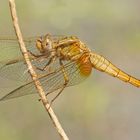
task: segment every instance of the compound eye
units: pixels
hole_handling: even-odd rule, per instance
[[[43,53],[42,42],[41,38],[40,38],[38,40],[37,38],[36,44],[36,48],[41,52],[39,53]]]
[[[42,39],[40,37],[39,39],[38,37],[37,42],[42,43]]]

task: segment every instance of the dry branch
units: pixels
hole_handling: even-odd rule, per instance
[[[30,74],[33,80],[40,97],[43,104],[51,119],[57,131],[63,140],[69,140],[61,125],[58,120],[54,112],[50,106],[50,105],[45,95],[45,93],[42,87],[40,82],[37,78],[37,75],[33,68],[29,58],[27,50],[23,41],[23,39],[20,29],[18,22],[18,18],[17,18],[15,2],[14,0],[9,0],[10,9],[12,18],[15,31],[19,44],[21,51],[25,60],[25,64],[26,63]]]

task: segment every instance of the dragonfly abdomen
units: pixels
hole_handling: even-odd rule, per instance
[[[103,56],[96,54],[91,54],[91,60],[90,58],[93,67],[100,71],[107,73],[112,76],[115,77],[116,77],[125,82],[127,82],[137,87],[140,87],[140,80],[137,79],[132,76],[131,76],[118,68],[105,58]]]

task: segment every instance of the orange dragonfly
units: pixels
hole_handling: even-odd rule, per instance
[[[54,101],[66,87],[71,86],[78,84],[85,79],[91,74],[93,68],[106,73],[123,81],[132,84],[133,86],[140,87],[140,80],[133,77],[129,75],[115,66],[111,62],[101,55],[97,54],[96,52],[92,51],[80,40],[76,37],[70,36],[71,37],[59,36],[52,36],[48,34],[47,35],[39,37],[24,39],[25,43],[28,50],[29,56],[33,66],[37,73],[38,79],[41,83],[43,87],[46,92],[46,96],[51,93],[58,90],[58,94],[54,97],[52,101]],[[24,64],[24,60],[19,49],[17,40],[13,38],[0,38],[0,49],[1,47],[0,56],[0,75],[1,77],[17,81],[21,81],[22,83],[21,85],[7,93],[7,94],[0,99],[1,101],[22,96],[30,94],[36,93],[36,88],[35,90],[34,84],[28,72],[26,65]]]

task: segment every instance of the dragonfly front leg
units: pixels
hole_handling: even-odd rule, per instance
[[[29,50],[28,49],[28,53],[31,58],[32,59],[36,59],[43,56],[43,54],[35,54]]]
[[[37,69],[41,71],[45,71],[49,66],[51,64],[55,61],[55,57],[51,57],[44,67],[43,68],[35,67]]]

